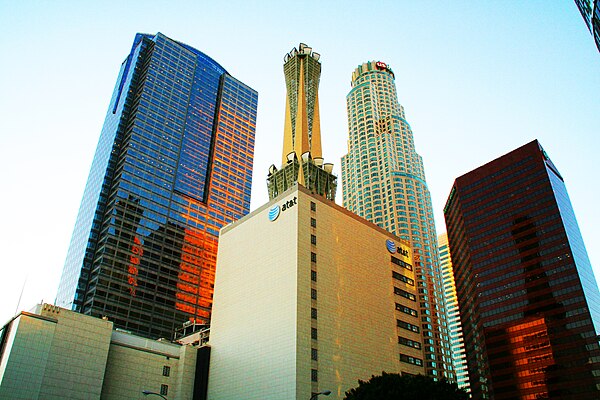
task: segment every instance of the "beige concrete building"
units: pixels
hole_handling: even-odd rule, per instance
[[[346,390],[356,386],[358,379],[367,379],[382,372],[424,373],[420,325],[411,250],[406,243],[386,231],[299,185],[295,185],[278,197],[238,221],[223,228],[220,236],[210,341],[212,353],[207,396],[210,400],[251,399],[309,399],[312,393],[327,390],[332,392],[328,399],[342,399]]]
[[[198,348],[190,346],[161,341],[149,340],[126,332],[113,330],[113,322],[88,316],[47,304],[40,304],[31,312],[22,312],[0,330],[0,399],[89,399],[126,400],[147,398],[142,394],[144,390],[162,394],[169,399],[193,399],[194,386]]]

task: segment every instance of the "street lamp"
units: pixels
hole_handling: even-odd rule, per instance
[[[328,396],[332,393],[331,392],[330,390],[326,390],[324,391],[313,393],[311,397],[310,396],[310,400],[315,400],[319,395],[323,395]]]
[[[165,400],[169,400],[166,397],[158,393],[153,392],[148,390],[143,390],[142,392],[144,396],[153,395],[159,396],[160,397],[164,399]]]

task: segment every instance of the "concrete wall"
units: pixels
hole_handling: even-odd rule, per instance
[[[332,398],[343,398],[345,391],[356,386],[358,379],[367,379],[381,371],[423,373],[423,367],[399,362],[400,351],[423,360],[422,351],[410,348],[399,349],[396,319],[402,319],[420,327],[420,318],[400,313],[394,309],[396,301],[417,310],[417,303],[394,295],[394,285],[416,294],[416,288],[392,278],[393,265],[385,242],[389,239],[401,245],[397,238],[341,208],[300,188],[291,190],[237,222],[224,228],[220,237],[210,342],[212,349],[208,394],[210,400],[231,399],[308,399],[314,391],[332,390]],[[279,216],[273,222],[269,218],[269,209],[280,206]],[[421,342],[419,333],[407,332],[404,335]],[[317,329],[318,340],[311,339],[311,328]],[[312,360],[312,348],[317,350],[319,360]],[[317,282],[311,280],[311,270],[317,271]],[[311,308],[317,309],[317,320],[311,317]],[[318,379],[313,382],[311,369],[317,371]],[[311,262],[311,252],[317,255],[317,263]],[[413,279],[413,271],[400,271]],[[316,228],[311,226],[311,218],[316,219]],[[316,244],[311,243],[311,235],[316,235]],[[311,211],[311,200],[316,206],[316,211]],[[412,263],[410,254],[403,260]],[[316,290],[316,299],[312,298],[312,289]]]
[[[100,399],[112,329],[112,323],[100,319],[87,317],[51,305],[45,304],[36,309],[36,313],[22,313],[12,324],[10,337],[3,355],[3,372],[0,384],[0,398],[15,399]]]
[[[37,399],[39,396],[56,326],[56,320],[30,317],[22,314],[13,321],[10,326],[0,365],[0,399]]]
[[[10,328],[0,363],[0,399],[83,399],[126,400],[146,398],[141,391],[148,390],[159,393],[163,384],[168,385],[168,399],[191,399],[194,385],[197,348],[166,342],[160,342],[113,330],[113,324],[109,321],[80,314],[44,303],[31,313],[22,313],[6,326]],[[163,366],[171,367],[169,376],[163,375]]]
[[[300,216],[299,221],[300,230],[299,253],[304,255],[313,252],[317,254],[317,263],[311,267],[310,260],[300,257],[299,274],[305,281],[310,278],[310,268],[317,270],[317,281],[315,287],[317,291],[317,300],[310,300],[310,281],[304,283],[299,289],[299,299],[308,299],[303,306],[304,312],[299,311],[299,338],[306,337],[311,321],[309,313],[311,306],[318,310],[316,324],[318,331],[318,340],[311,343],[318,348],[318,362],[311,361],[312,367],[304,366],[303,371],[299,368],[299,376],[310,376],[310,368],[318,369],[318,386],[312,385],[312,391],[332,390],[331,398],[343,398],[346,390],[358,385],[358,379],[367,380],[373,375],[379,375],[382,371],[395,372],[424,373],[422,367],[399,362],[399,352],[423,359],[421,350],[399,347],[396,319],[404,320],[420,327],[420,319],[395,311],[395,303],[401,303],[413,309],[419,309],[416,302],[394,295],[394,285],[414,294],[416,288],[392,278],[392,269],[414,279],[414,273],[396,267],[390,261],[390,254],[386,248],[386,240],[391,239],[399,246],[401,242],[397,238],[330,202],[301,193],[299,203]],[[299,348],[299,353],[310,356],[311,346],[305,340]],[[409,251],[409,256],[394,255],[412,264],[412,257],[408,246],[402,246]],[[409,332],[400,333],[421,342],[420,334]],[[310,234],[315,234],[317,245],[311,245]],[[316,212],[310,211],[310,201],[316,202]],[[316,219],[316,228],[311,228],[310,218]]]
[[[126,400],[142,398],[142,391],[147,390],[157,393],[161,393],[161,386],[166,384],[167,390],[166,396],[170,399],[191,399],[193,390],[196,355],[196,349],[190,346],[182,346],[175,344],[144,339],[122,332],[114,332],[108,356],[108,360],[101,398],[103,400]],[[168,375],[164,375],[164,366],[169,368]]]
[[[235,224],[235,229],[223,229],[219,240],[210,343],[212,349],[208,389],[209,400],[252,399],[292,400],[296,398],[296,375],[297,245],[297,206],[281,211],[277,219],[271,222],[268,216],[269,210],[273,204],[280,205],[293,199],[294,195],[289,192],[274,203],[262,207]]]

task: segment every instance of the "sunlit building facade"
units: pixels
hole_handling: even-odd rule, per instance
[[[413,374],[424,374],[423,348],[412,254],[407,243],[384,230],[300,185],[296,185],[248,215],[221,230],[210,337],[211,357],[207,398],[214,400],[298,400],[311,398],[312,394],[327,390],[332,392],[328,399],[343,399],[346,391],[358,385],[358,379],[366,380],[382,371]]]
[[[597,47],[600,52],[600,0],[574,0],[585,22],[595,41]]]
[[[206,387],[201,384],[207,378],[209,348],[187,345],[161,340],[152,340],[114,329],[114,323],[108,320],[89,316],[48,304],[39,304],[29,312],[22,311],[0,329],[0,399],[57,400],[117,400],[142,398],[142,391],[157,393],[173,400],[206,400]]]
[[[466,357],[464,347],[462,328],[456,293],[456,289],[453,272],[451,255],[449,249],[447,234],[443,233],[438,236],[438,245],[440,261],[440,266],[442,273],[446,306],[446,317],[449,331],[452,366],[456,377],[456,381],[459,387],[468,390],[468,373],[466,365]]]
[[[456,179],[444,210],[463,329],[471,393],[474,399],[600,399],[600,350],[598,344],[600,329],[600,295],[562,176],[539,143],[535,140]]]
[[[130,53],[122,64],[100,137],[74,230],[57,296],[57,305],[95,316],[106,316],[119,328],[148,337],[171,337],[175,328],[185,322],[204,323],[210,319],[219,228],[249,212],[257,103],[257,92],[233,77],[220,65],[202,52],[159,33],[155,35],[137,34]]]
[[[373,61],[362,64],[353,72],[351,83],[352,88],[346,98],[349,130],[348,153],[342,157],[342,182],[344,207],[409,242],[414,252],[419,295],[419,313],[423,335],[427,374],[433,377],[454,380],[451,364],[448,330],[445,318],[442,276],[438,260],[437,238],[430,194],[426,183],[422,157],[416,152],[411,128],[405,117],[404,109],[398,102],[394,73],[386,63]]]
[[[319,56],[308,46],[301,44],[284,57],[287,92],[286,123],[284,127],[283,166],[278,170],[272,165],[267,179],[271,201],[221,230],[210,337],[211,359],[208,388],[208,399],[285,400],[308,399],[320,392],[331,391],[329,399],[343,399],[346,391],[356,386],[359,379],[366,380],[382,371],[423,375],[425,366],[412,251],[407,242],[336,204],[329,184],[335,183],[335,178],[322,162],[316,80],[320,71]],[[313,181],[315,172],[323,175],[321,183]],[[296,106],[304,101],[315,106]]]

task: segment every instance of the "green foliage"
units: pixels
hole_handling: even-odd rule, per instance
[[[382,376],[373,376],[367,381],[363,381],[359,380],[359,386],[346,392],[344,400],[469,400],[469,395],[463,389],[459,389],[456,383],[451,383],[444,379],[436,381],[429,377],[422,375],[400,375],[396,373],[389,373],[382,372]]]

